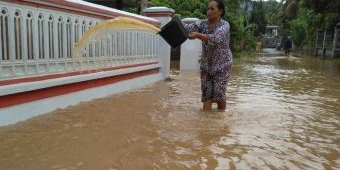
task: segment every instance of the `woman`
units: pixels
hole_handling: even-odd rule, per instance
[[[232,60],[232,53],[229,47],[230,33],[230,27],[229,23],[222,19],[225,13],[225,9],[224,5],[223,0],[211,0],[208,5],[207,15],[207,19],[198,21],[194,23],[185,25],[186,29],[190,32],[189,39],[200,39],[202,42],[203,51],[201,59],[200,67],[201,71],[201,84],[202,96],[201,100],[203,103],[203,110],[212,110],[212,103],[217,103],[219,110],[226,110],[226,89],[229,78],[231,74]]]

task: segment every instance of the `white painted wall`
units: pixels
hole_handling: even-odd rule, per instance
[[[180,69],[181,70],[199,70],[199,61],[201,56],[202,50],[202,44],[200,40],[187,40],[182,44],[181,49]]]
[[[201,41],[196,39],[194,40],[189,40],[189,39],[183,43],[181,47],[181,53],[180,66],[180,70],[199,70],[199,62],[202,52],[202,43]],[[187,24],[192,23],[197,21],[200,19],[194,18],[186,18],[182,20],[185,24]]]
[[[155,74],[131,79],[104,86],[89,89],[67,94],[35,101],[23,104],[13,106],[4,108],[0,108],[0,126],[3,126],[17,123],[17,122],[26,120],[30,118],[51,112],[59,108],[65,108],[69,106],[79,104],[79,102],[84,102],[89,101],[100,98],[106,97],[113,94],[133,89],[151,84],[163,79],[161,74]]]

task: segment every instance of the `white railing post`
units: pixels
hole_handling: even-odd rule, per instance
[[[44,73],[48,73],[48,62],[50,57],[49,53],[50,54],[49,43],[50,43],[49,36],[49,31],[48,27],[49,21],[49,15],[47,14],[43,15],[42,13],[43,20],[42,18],[43,24],[42,22],[43,28],[43,43],[44,41],[43,48],[44,48],[43,55],[44,58],[41,61],[40,59],[41,63],[45,63],[39,67],[44,67],[43,72]]]
[[[8,12],[8,34],[9,34],[8,38],[9,56],[9,60],[8,60],[11,64],[11,68],[7,68],[10,70],[11,77],[12,76],[14,75],[14,71],[15,55],[15,38],[14,33],[15,35],[14,26],[14,11],[10,10]]]
[[[18,26],[16,29],[18,28],[20,32],[21,33],[16,36],[18,36],[17,43],[19,52],[17,54],[21,55],[20,56],[16,56],[17,58],[15,62],[16,62],[16,66],[20,65],[17,67],[15,67],[16,73],[15,71],[16,75],[18,73],[17,70],[19,70],[21,64],[25,65],[25,67],[21,70],[24,70],[23,74],[25,74],[26,70],[27,54],[27,36],[25,36],[27,31],[26,17],[24,11],[20,9],[20,10],[17,11],[21,14],[19,14],[19,21]]]
[[[1,8],[0,9],[0,36],[1,34],[0,41],[0,78],[2,77],[3,71],[2,64],[2,60],[5,59],[6,55],[5,52],[6,54],[6,49],[7,49],[4,45],[7,43],[2,41],[5,41],[7,35],[8,37],[7,33],[5,36],[6,29],[5,24],[5,18],[7,17],[6,14],[7,13],[5,9]],[[2,28],[3,27],[5,28]]]
[[[60,55],[62,58],[61,63],[61,67],[57,68],[59,69],[64,68],[61,70],[65,70],[67,61],[67,51],[68,53],[67,48],[68,42],[67,38],[68,30],[67,32],[68,22],[67,23],[68,19],[66,16],[63,16],[62,27],[62,38],[63,36],[62,43],[62,54]],[[59,73],[59,70],[58,71]]]
[[[158,37],[160,38],[158,38],[157,54],[160,60],[161,67],[161,71],[164,78],[168,77],[170,74],[170,60],[171,48],[164,39],[159,36]],[[173,13],[175,12],[173,9],[165,7],[149,7],[151,8],[147,8],[143,11],[146,16],[157,19],[158,20],[161,22],[161,27],[168,23],[172,18]]]
[[[32,24],[33,34],[33,52],[33,59],[35,63],[34,66],[34,74],[39,74],[39,40],[39,35],[37,35],[41,32],[38,32],[38,24],[34,24],[39,22],[39,13],[40,12],[37,11],[33,12]]]
[[[52,20],[53,26],[52,24],[53,28],[52,27],[53,31],[53,38],[52,40],[54,45],[52,46],[51,46],[54,50],[53,49],[54,55],[53,53],[54,57],[49,60],[53,62],[52,63],[55,68],[56,69],[52,70],[51,69],[51,63],[50,63],[49,68],[49,70],[50,68],[49,73],[52,71],[53,72],[57,72],[59,66],[58,66],[57,62],[59,58],[58,40],[59,39],[58,34],[59,34],[58,31],[59,33],[58,26],[58,22],[59,18],[56,14],[53,18],[53,22]]]

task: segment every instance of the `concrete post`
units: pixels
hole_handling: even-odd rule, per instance
[[[326,38],[327,32],[325,29],[323,39],[322,53],[322,57],[326,57],[326,45],[325,47],[326,43]]]
[[[180,66],[180,70],[199,70],[199,61],[202,54],[202,43],[199,39],[191,40],[187,39],[182,45],[181,48],[181,55]],[[193,23],[199,20],[198,18],[186,18],[182,20],[184,22],[182,23],[188,24]]]
[[[339,23],[335,26],[335,30],[333,42],[332,56],[333,58],[336,57],[340,56],[340,23]]]
[[[160,58],[161,68],[161,72],[164,78],[165,78],[169,77],[170,73],[170,60],[171,48],[165,40],[160,36],[158,36],[159,41],[157,49],[157,54]],[[149,17],[159,20],[161,23],[161,27],[162,27],[168,23],[172,18],[172,14],[173,15],[175,11],[173,9],[165,7],[151,7],[143,10],[144,14]]]
[[[143,10],[147,8],[148,6],[148,0],[141,0],[140,3],[140,7],[139,5],[140,10],[139,12],[141,16],[142,14],[143,16]]]

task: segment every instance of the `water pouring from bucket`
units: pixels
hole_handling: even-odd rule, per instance
[[[114,32],[118,29],[140,29],[156,33],[160,35],[172,48],[175,48],[182,44],[188,38],[188,34],[185,29],[179,17],[175,16],[173,19],[160,29],[152,25],[145,22],[130,18],[124,17],[118,17],[98,24],[92,27],[84,33],[82,37],[78,43],[76,43],[73,53],[74,59],[79,63],[82,59],[82,54],[86,53],[85,46],[89,43],[98,41]]]
[[[117,17],[117,18],[106,21],[98,24],[92,27],[84,33],[80,40],[75,46],[73,53],[74,59],[78,62],[80,62],[82,57],[81,57],[84,52],[86,51],[82,51],[88,43],[98,41],[114,32],[116,32],[118,28],[119,29],[140,29],[152,32],[157,33],[161,31],[160,29],[152,25],[145,22],[139,21],[140,20],[124,17]]]

